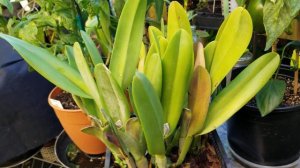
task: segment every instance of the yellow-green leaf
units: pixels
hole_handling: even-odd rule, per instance
[[[187,31],[189,35],[193,36],[192,35],[192,32],[190,26],[187,13],[184,8],[180,5],[180,3],[176,1],[172,1],[170,4],[168,13],[168,17],[167,34],[167,39],[170,40],[173,36],[179,29],[183,29]]]
[[[245,51],[251,39],[252,35],[252,22],[251,17],[247,10],[241,7],[237,7],[228,17],[228,20],[222,24],[220,31],[217,36],[216,40],[217,42],[211,66],[210,72],[212,83],[212,93],[223,79],[225,77]]]
[[[11,36],[0,33],[0,37],[4,39],[13,46],[27,63],[48,80],[54,84],[62,89],[67,91],[71,93],[82,97],[91,98],[89,91],[82,78],[79,72],[75,69],[70,66],[66,63],[60,60],[45,49],[35,46],[29,43],[16,38]]]
[[[154,88],[159,98],[161,97],[162,79],[162,70],[161,59],[159,55],[157,54],[153,54],[148,57],[147,57],[145,65],[145,69],[144,73]]]
[[[162,96],[162,103],[164,110],[165,116],[165,121],[169,124],[170,128],[169,135],[174,131],[180,118],[183,107],[185,101],[185,97],[187,93],[192,75],[194,63],[193,44],[192,38],[189,33],[183,29],[179,29],[174,35],[171,39],[166,50],[165,55],[162,60],[163,77]]]
[[[142,43],[145,15],[146,11],[147,1],[143,0],[127,0],[122,11],[116,32],[115,41],[112,53],[110,65],[109,69],[111,70],[113,76],[124,91],[128,86],[129,86],[135,73],[139,57],[140,47]]]
[[[279,65],[280,59],[277,53],[272,52],[264,55],[258,58],[245,69],[223,90],[215,97],[210,105],[207,117],[204,128],[201,132],[201,134],[207,133],[215,129],[226,121],[252,98],[256,95],[259,90],[268,82]]]

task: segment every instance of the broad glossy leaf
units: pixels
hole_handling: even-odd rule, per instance
[[[152,85],[159,98],[161,97],[162,79],[162,65],[160,56],[158,54],[154,54],[149,56],[148,56],[146,60],[144,73]]]
[[[170,128],[169,136],[173,132],[176,127],[182,112],[185,101],[186,95],[188,90],[194,67],[193,68],[194,63],[193,44],[192,38],[189,33],[182,29],[179,29],[174,35],[171,39],[166,50],[165,55],[162,60],[163,79],[162,94],[162,103],[164,110],[164,115],[165,121],[169,124]]]
[[[111,72],[108,70],[104,64],[97,64],[94,71],[98,89],[100,95],[103,99],[103,104],[105,108],[115,124],[120,128],[120,127],[124,127],[128,120],[130,116],[129,105],[127,101],[127,99],[124,93],[120,87],[112,76]]]
[[[201,132],[201,134],[205,134],[215,129],[226,121],[252,98],[256,95],[256,94],[268,81],[272,76],[276,69],[278,68],[280,60],[278,53],[271,52],[264,55],[258,58],[245,69],[223,90],[215,97],[210,105],[207,117],[204,128]]]
[[[82,38],[89,53],[89,55],[94,65],[94,66],[98,64],[99,63],[103,63],[102,57],[101,56],[96,46],[93,41],[87,33],[83,31],[80,31],[81,35]]]
[[[228,20],[222,24],[221,28],[218,33],[216,40],[217,42],[216,47],[211,65],[210,73],[212,82],[212,92],[214,91],[223,79],[225,77],[245,51],[251,39],[252,35],[252,22],[251,17],[247,11],[247,10],[241,7],[237,7],[228,17]]]
[[[168,16],[167,35],[167,39],[170,40],[173,36],[179,29],[183,29],[191,36],[192,36],[192,32],[190,26],[190,25],[187,14],[184,8],[176,1],[173,1],[170,3]]]
[[[0,37],[4,39],[14,47],[27,63],[48,80],[53,83],[57,86],[73,94],[83,97],[90,98],[90,95],[88,89],[78,71],[73,68],[64,62],[61,61],[45,49],[32,45],[26,42],[16,38],[0,33]]]
[[[73,45],[75,60],[76,64],[81,75],[85,83],[89,90],[89,93],[92,97],[99,109],[102,109],[103,107],[102,102],[100,98],[99,92],[98,92],[96,83],[88,65],[85,59],[81,50],[81,48],[78,42],[77,42]],[[101,113],[98,113],[97,116],[99,116],[101,121],[104,123],[106,121]]]
[[[200,66],[198,66],[194,71],[193,77],[189,92],[189,104],[188,106],[190,110],[191,108],[192,113],[192,117],[190,125],[189,124],[188,136],[192,136],[200,132],[203,128],[208,110],[209,105],[210,101],[211,91],[211,83],[209,74],[206,69]]]
[[[140,47],[142,43],[143,34],[144,28],[144,24],[146,9],[147,2],[144,0],[127,0],[122,12],[118,25],[117,32],[116,31],[115,41],[112,53],[110,65],[109,69],[111,70],[113,76],[124,91],[128,86],[129,86],[131,82],[135,72],[139,57]]]
[[[300,5],[299,0],[277,0],[274,2],[267,0],[264,5],[263,12],[263,20],[266,31],[267,39],[265,50],[267,50],[271,47],[274,42],[284,31],[290,24],[294,17],[299,14],[300,9]]]
[[[262,117],[263,117],[270,113],[271,112],[282,102],[286,86],[285,82],[281,80],[275,79],[271,79],[258,93],[256,96],[256,103],[258,108],[260,112]]]
[[[146,76],[139,72],[137,72],[133,80],[132,87],[132,95],[137,113],[143,130],[147,145],[148,152],[152,155],[165,155],[165,149],[163,135],[163,110],[159,99],[155,92],[155,91],[151,84],[146,77]]]

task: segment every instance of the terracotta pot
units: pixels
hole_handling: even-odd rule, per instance
[[[50,93],[48,98],[48,102],[50,105],[54,110],[59,120],[65,131],[77,147],[87,154],[98,154],[103,153],[107,150],[105,146],[100,140],[93,136],[86,134],[80,131],[84,128],[91,125],[91,121],[90,120],[84,112],[80,109],[76,110],[62,109],[53,104],[50,100],[51,99],[55,98],[57,94],[58,94],[62,91],[60,88],[56,87]]]

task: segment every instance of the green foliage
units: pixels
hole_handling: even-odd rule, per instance
[[[225,88],[214,98],[210,105],[204,128],[201,132],[201,134],[207,133],[213,130],[219,126],[232,116],[232,115],[248,102],[251,98],[255,96],[257,92],[261,90],[263,86],[267,83],[279,65],[279,61],[280,59],[277,53],[272,52],[264,55],[257,59],[252,63],[244,70]]]
[[[285,81],[280,80],[276,79],[271,79],[258,93],[255,98],[256,98],[256,103],[258,108],[260,112],[262,117],[263,117],[270,113],[271,112],[282,102],[286,86]]]
[[[125,90],[130,84],[135,73],[136,66],[138,62],[139,57],[140,47],[142,43],[141,41],[143,34],[144,23],[146,10],[146,1],[140,1],[137,3],[126,3],[123,10],[118,24],[118,28],[116,33],[114,47],[112,53],[111,60],[109,68],[112,74],[117,81],[120,86]]]
[[[163,31],[149,27],[149,35],[151,45],[146,55],[145,48],[142,42],[147,3],[143,0],[127,0],[120,17],[115,37],[109,69],[101,60],[101,54],[97,53],[97,45],[93,44],[91,38],[77,27],[75,31],[81,35],[79,41],[83,40],[82,46],[78,41],[72,47],[68,46],[63,48],[69,60],[69,64],[61,61],[46,50],[10,36],[2,34],[0,36],[9,42],[33,68],[59,87],[72,93],[76,102],[89,115],[93,122],[93,126],[84,129],[83,132],[93,135],[102,140],[112,152],[119,163],[126,164],[130,167],[148,167],[148,162],[145,156],[147,150],[156,166],[161,168],[180,165],[183,161],[197,135],[210,132],[223,123],[257,93],[269,79],[279,64],[279,56],[274,53],[268,53],[254,62],[212,100],[211,99],[212,90],[216,87],[246,49],[248,45],[252,31],[251,19],[247,11],[242,8],[236,9],[223,23],[214,42],[205,48],[206,57],[201,53],[197,55],[196,64],[194,58],[192,34],[186,11],[178,2],[171,2],[169,10],[167,37]],[[167,162],[168,151],[175,145],[179,147],[178,160],[175,164]],[[106,29],[97,27],[99,22],[90,28],[91,32],[96,33],[97,37],[101,37],[100,44],[103,39],[107,38]],[[61,1],[54,2],[48,1],[41,8],[55,8]],[[60,27],[67,24],[56,23]],[[28,22],[24,23],[20,27],[26,26]],[[138,66],[141,72],[136,72]],[[96,7],[89,10],[97,10]],[[104,25],[110,24],[106,21]]]
[[[300,8],[300,4],[298,0],[275,0],[277,1],[271,0],[266,0],[264,5],[264,9],[263,14],[264,12],[263,20],[266,31],[267,36],[267,40],[265,50],[267,50],[271,47],[274,42],[285,30],[289,25],[294,17],[299,14]]]
[[[0,8],[2,8],[1,5],[5,6],[11,14],[12,12],[13,14],[13,6],[11,2],[9,1],[11,0],[0,0]],[[2,12],[0,9],[0,14],[2,14]]]

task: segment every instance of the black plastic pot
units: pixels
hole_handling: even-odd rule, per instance
[[[217,30],[223,22],[224,18],[221,14],[212,14],[203,12],[199,12],[193,20],[194,24],[195,25],[197,29],[206,29]]]
[[[62,129],[54,113],[48,104],[47,99],[49,93],[54,86],[36,72],[28,72],[28,66],[20,56],[12,48],[9,44],[2,40],[0,40],[0,136],[0,166],[26,153],[31,150],[41,146],[57,136]]]
[[[229,160],[224,148],[224,147],[217,132],[218,131],[214,131],[209,134],[209,137],[216,151],[218,157],[221,163],[221,168],[230,168],[231,166],[229,164]]]
[[[252,167],[272,166],[290,167],[297,165],[300,155],[300,105],[291,107],[285,107],[277,108],[265,117],[261,117],[257,107],[246,105],[228,121],[228,137],[229,145],[234,156],[245,165]],[[280,71],[286,73],[289,71]]]
[[[63,130],[57,138],[55,144],[55,153],[61,165],[62,165],[67,168],[73,168],[82,166],[84,165],[77,165],[73,163],[70,160],[70,153],[74,153],[76,156],[76,154],[79,150],[64,131]],[[111,157],[111,153],[108,149],[107,152],[105,154],[105,159],[104,168],[108,168],[110,167]],[[97,159],[100,157],[96,156],[86,155],[85,154],[84,159],[89,159],[87,160],[93,161],[93,159]]]

